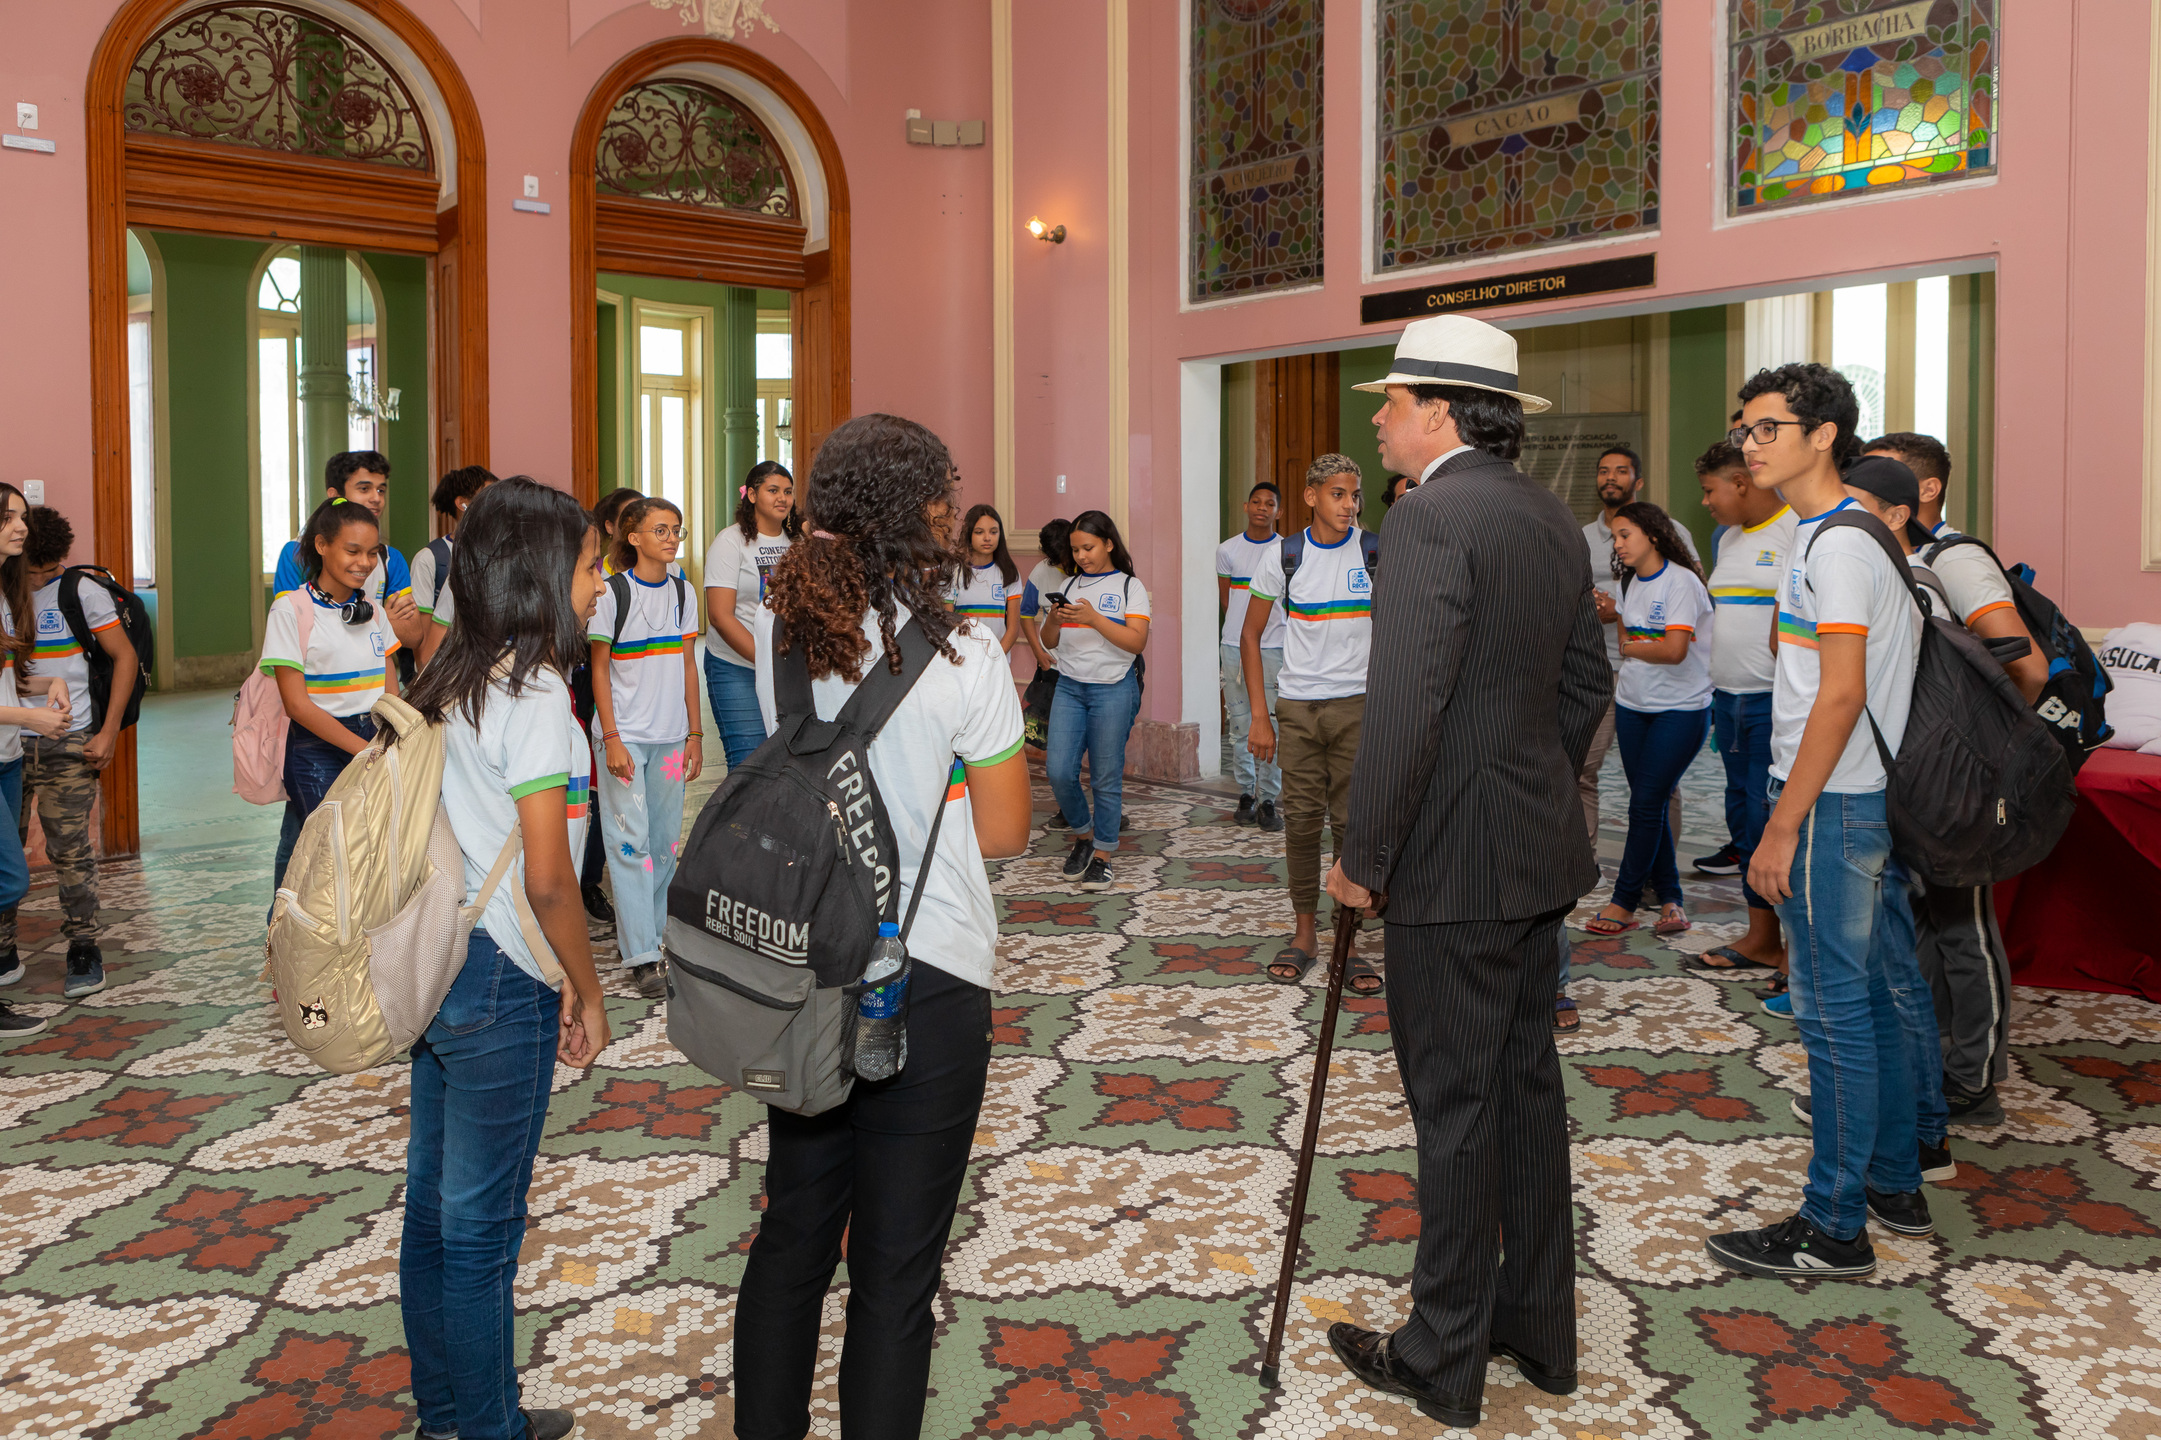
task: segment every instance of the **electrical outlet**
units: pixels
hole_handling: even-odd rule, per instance
[[[32,506],[42,506],[45,502],[45,481],[34,479],[30,479],[22,482],[20,487],[27,503]]]
[[[540,182],[538,176],[529,174],[523,177],[523,189],[524,197],[529,199],[538,198],[540,193]]]
[[[1056,476],[1056,493],[1061,494],[1066,493],[1067,487],[1067,477],[1063,474]]]
[[[36,104],[25,102],[17,102],[15,108],[17,129],[23,131],[36,131],[39,127],[39,110]]]

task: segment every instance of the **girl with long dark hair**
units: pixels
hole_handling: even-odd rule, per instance
[[[1020,709],[1001,649],[975,626],[959,629],[942,596],[951,553],[933,514],[949,503],[950,463],[944,445],[921,425],[878,413],[845,421],[820,446],[805,492],[806,536],[774,568],[767,607],[754,615],[757,694],[768,724],[775,722],[775,667],[805,664],[818,717],[835,717],[872,665],[901,669],[896,633],[915,624],[938,652],[868,748],[868,766],[893,822],[898,913],[908,912],[931,827],[940,826],[911,944],[917,963],[908,985],[905,1066],[892,1079],[857,1082],[845,1103],[812,1117],[770,1111],[765,1208],[742,1281],[734,1339],[735,1429],[746,1440],[799,1440],[807,1431],[823,1304],[846,1233],[851,1290],[838,1380],[842,1425],[850,1440],[908,1440],[921,1430],[941,1261],[971,1149],[987,1076],[996,914],[982,861],[1026,848],[1030,802]]]
[[[1051,713],[1045,766],[1066,824],[1078,835],[1062,872],[1084,891],[1102,891],[1114,883],[1110,860],[1119,842],[1125,748],[1140,705],[1141,681],[1137,666],[1149,633],[1149,601],[1114,521],[1102,511],[1090,510],[1075,519],[1068,539],[1074,572],[1045,615],[1043,640],[1059,657],[1060,678]],[[1090,786],[1084,790],[1078,775],[1084,753],[1090,766]]]
[[[71,718],[67,688],[54,677],[33,677],[28,673],[35,645],[33,625],[16,619],[33,615],[27,565],[22,556],[28,533],[26,497],[15,487],[0,481],[0,574],[0,798],[7,810],[0,822],[0,909],[13,909],[27,894],[29,880],[22,833],[23,729],[51,740],[67,732]],[[22,1015],[0,1000],[0,1042],[35,1034],[47,1028],[44,1018]],[[14,944],[0,951],[0,985],[14,984],[24,976],[24,968]],[[31,694],[46,695],[45,704],[25,703]]]
[[[1712,697],[1707,641],[1713,606],[1695,560],[1668,514],[1653,503],[1638,501],[1620,506],[1610,521],[1614,539],[1613,576],[1624,583],[1619,612],[1621,667],[1616,690],[1616,736],[1630,788],[1628,836],[1611,900],[1584,928],[1593,935],[1614,935],[1631,928],[1647,884],[1663,903],[1656,933],[1677,934],[1690,929],[1681,889],[1668,806],[1685,770],[1702,748],[1708,730]]]
[[[657,1000],[666,994],[659,947],[682,828],[685,787],[702,773],[702,729],[696,680],[697,611],[687,580],[671,571],[684,536],[682,514],[672,502],[658,497],[637,500],[622,510],[610,558],[611,575],[601,591],[588,637],[596,714],[591,727],[608,777],[598,783],[600,818],[614,899],[619,953],[641,995]]]
[[[589,743],[572,715],[566,670],[585,651],[587,623],[599,592],[598,537],[587,515],[565,493],[513,478],[486,488],[465,511],[449,574],[458,596],[456,622],[414,686],[411,702],[426,720],[445,727],[443,803],[462,853],[468,905],[474,901],[513,833],[520,849],[471,934],[463,970],[413,1053],[404,1222],[399,1258],[400,1299],[422,1434],[476,1440],[559,1440],[575,1427],[569,1411],[525,1411],[520,1404],[512,1287],[555,1064],[589,1065],[610,1037],[589,943],[574,858],[584,842],[591,774]]]
[[[353,755],[365,748],[377,729],[371,712],[378,696],[399,693],[394,653],[400,648],[386,611],[369,600],[365,590],[381,549],[378,518],[365,506],[331,498],[318,505],[299,537],[301,587],[276,598],[266,618],[261,669],[274,675],[289,722],[283,773],[290,814],[303,824]],[[281,886],[289,853],[281,853],[274,867],[274,887]],[[309,607],[308,634],[304,649],[300,631],[302,606]]]
[[[802,532],[792,473],[777,461],[763,461],[752,467],[741,486],[734,522],[715,536],[704,566],[706,628],[704,669],[709,699],[730,769],[742,763],[763,742],[766,733],[758,714],[753,665],[755,659],[751,623],[764,598],[772,571]]]
[[[1023,598],[1017,568],[1007,544],[1002,518],[993,506],[979,503],[967,512],[960,531],[966,559],[947,597],[960,616],[983,626],[1000,644],[1003,651],[1009,654],[1020,634],[1019,617]]]

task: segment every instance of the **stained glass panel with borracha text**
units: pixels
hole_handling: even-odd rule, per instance
[[[1386,272],[1520,249],[1620,234],[1657,225],[1659,209],[1660,7],[1657,0],[1377,0],[1375,269]]]
[[[1997,0],[1728,0],[1732,163],[1728,213],[1740,214],[1993,172],[1996,164]]]
[[[1322,0],[1190,0],[1192,123],[1189,294],[1194,301],[1216,300],[1315,283],[1322,277]]]

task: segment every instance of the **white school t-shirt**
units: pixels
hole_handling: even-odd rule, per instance
[[[793,543],[786,534],[745,539],[739,526],[730,525],[719,532],[709,549],[704,570],[705,589],[735,589],[735,619],[748,630],[763,603],[773,568]],[[712,625],[705,628],[706,652],[736,666],[747,667],[753,663],[738,654]]]
[[[948,591],[947,599],[955,611],[983,628],[1002,642],[1006,627],[1007,599],[1010,592],[997,565],[993,563],[981,566],[963,566],[960,576]]]
[[[980,987],[991,988],[998,921],[969,804],[965,766],[987,768],[1020,753],[1024,738],[1023,717],[1007,660],[999,644],[981,632],[951,634],[960,666],[936,654],[869,747],[868,762],[893,826],[901,885],[895,908],[904,917],[913,897],[930,828],[940,805],[947,807],[920,909],[910,933],[910,953],[917,959]],[[755,619],[757,696],[768,735],[776,728],[770,611],[761,609]],[[837,675],[813,681],[812,692],[817,715],[830,721],[846,703],[856,686]],[[866,614],[862,629],[869,644],[864,673],[883,663],[884,647],[873,618]],[[911,618],[906,606],[898,606],[895,630]]]
[[[309,699],[331,716],[342,718],[367,714],[384,692],[386,672],[399,644],[384,611],[377,606],[368,622],[348,626],[339,609],[310,584],[275,599],[267,615],[260,669],[267,675],[280,666],[301,671]],[[298,607],[302,602],[314,605],[306,655],[300,654]]]
[[[1886,777],[1869,722],[1871,715],[1893,757],[1897,756],[1908,717],[1922,620],[1905,582],[1876,541],[1858,530],[1840,527],[1825,533],[1809,554],[1810,540],[1822,518],[1856,504],[1850,497],[1822,515],[1799,522],[1792,555],[1779,600],[1777,670],[1774,689],[1771,773],[1787,780],[1820,685],[1819,637],[1824,634],[1859,634],[1866,637],[1866,713],[1857,719],[1842,755],[1825,787],[1825,793],[1868,793],[1885,789]]]
[[[1771,646],[1778,594],[1792,549],[1798,519],[1788,506],[1754,527],[1730,526],[1721,531],[1708,587],[1714,610],[1711,637],[1711,681],[1716,689],[1735,694],[1767,693],[1773,688],[1775,661]]]
[[[1122,680],[1132,667],[1136,655],[1118,647],[1090,625],[1069,625],[1060,630],[1056,651],[1062,676],[1087,683],[1108,684]],[[1081,574],[1064,578],[1063,589],[1072,605],[1090,604],[1115,624],[1124,625],[1131,618],[1149,619],[1149,598],[1145,587],[1138,578],[1113,570],[1099,574]]]
[[[1284,700],[1321,701],[1365,694],[1372,633],[1371,611],[1374,577],[1366,567],[1361,532],[1354,524],[1338,544],[1323,547],[1307,528],[1302,553],[1285,595],[1282,546],[1262,557],[1250,584],[1253,597],[1283,603],[1287,619],[1277,694]]]
[[[1216,551],[1216,574],[1230,583],[1221,637],[1222,645],[1235,647],[1241,644],[1252,580],[1266,556],[1280,553],[1282,537],[1271,534],[1266,541],[1255,542],[1242,531],[1223,542]],[[1261,649],[1282,649],[1285,644],[1286,616],[1279,601],[1273,604],[1259,640]]]
[[[415,555],[410,564],[411,587],[416,606],[423,614],[432,614],[438,594],[446,586],[449,556],[445,553],[443,574],[437,575],[435,553],[431,546],[423,546]],[[454,545],[453,537],[443,537],[446,546]]]
[[[101,585],[63,574],[36,591],[32,599],[37,625],[33,657],[33,674],[62,678],[67,683],[72,708],[71,733],[87,731],[92,719],[88,688],[89,668],[86,653],[75,641],[59,608],[59,586],[64,582],[76,585],[86,624],[94,636],[119,625],[119,617],[111,596]]]
[[[1701,580],[1686,568],[1667,562],[1653,576],[1632,579],[1621,599],[1621,623],[1628,639],[1662,639],[1672,631],[1687,631],[1693,637],[1682,660],[1676,664],[1658,664],[1624,653],[1616,690],[1616,703],[1637,712],[1691,711],[1709,707],[1712,697],[1712,642],[1705,623],[1712,615],[1712,600]]]
[[[1926,561],[1941,582],[1958,613],[1957,618],[1970,629],[1978,619],[1994,611],[2016,608],[2009,582],[1988,550],[1979,545],[1962,544],[1937,550]],[[1945,522],[1941,522],[1930,532],[1938,543],[1961,535]]]
[[[565,788],[569,851],[574,860],[583,853],[591,789],[591,751],[573,713],[568,685],[558,671],[539,667],[529,674],[520,693],[512,697],[504,680],[495,681],[477,726],[463,707],[449,715],[444,726],[445,756],[442,801],[463,855],[467,905],[477,897],[517,818],[517,800],[557,786]],[[525,861],[521,852],[503,878],[477,924],[519,968],[538,980],[543,975],[517,920],[515,896],[525,884]]]
[[[687,583],[670,575],[649,584],[630,572],[621,577],[628,581],[629,613],[616,640],[615,577],[603,584],[588,631],[589,640],[614,643],[609,658],[608,680],[617,736],[627,744],[669,745],[684,741],[689,730],[683,655],[697,640],[695,593]],[[593,722],[596,742],[603,728],[597,710]]]
[[[1619,605],[1619,582],[1612,574],[1613,550],[1611,529],[1603,509],[1581,528],[1585,538],[1594,588]],[[1610,668],[1617,674],[1621,664],[1618,633],[1612,624],[1604,627]],[[1674,527],[1689,555],[1700,564],[1700,557],[1690,532],[1676,521]]]
[[[14,708],[24,704],[19,692],[18,672],[13,651],[0,651],[0,706]],[[16,725],[0,725],[0,765],[19,759],[23,753],[22,728]],[[10,637],[15,633],[13,613],[4,597],[0,597],[0,625]]]

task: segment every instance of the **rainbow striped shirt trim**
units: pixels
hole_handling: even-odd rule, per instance
[[[945,796],[946,803],[966,798],[967,789],[965,764],[956,757],[949,778],[949,784]]]
[[[1776,589],[1739,586],[1717,586],[1710,589],[1715,603],[1757,606],[1770,606],[1776,604]]]
[[[1233,576],[1222,577],[1228,580],[1230,590],[1234,592],[1250,591],[1251,576]]]
[[[591,787],[591,776],[569,776],[566,787],[566,804],[568,817],[573,820],[584,818],[588,815]]]
[[[1625,638],[1632,641],[1655,641],[1664,638],[1666,631],[1662,629],[1655,629],[1633,626],[1626,626],[1625,631]]]
[[[309,695],[348,694],[383,688],[385,681],[385,670],[381,665],[372,669],[332,674],[304,674],[306,688]]]
[[[614,645],[611,649],[611,659],[619,661],[682,655],[687,644],[696,640],[696,635],[660,635]],[[591,639],[607,642],[611,638],[606,635],[592,635]]]
[[[1299,602],[1287,599],[1283,602],[1288,616],[1293,619],[1314,622],[1366,619],[1371,617],[1371,600],[1342,600],[1317,603]]]
[[[1007,613],[1006,605],[1002,604],[985,604],[961,605],[954,607],[956,613],[965,617],[992,619],[1004,618]]]

